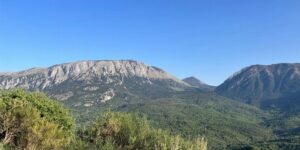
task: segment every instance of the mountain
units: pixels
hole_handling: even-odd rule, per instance
[[[152,90],[154,90],[159,93],[174,90],[181,90],[189,86],[180,80],[159,68],[148,66],[140,62],[128,60],[123,60],[119,61],[84,61],[57,65],[47,68],[35,68],[19,72],[11,73],[0,73],[0,88],[7,89],[18,87],[34,91],[38,90],[47,92],[51,96],[59,100],[67,100],[81,98],[88,99],[91,93],[95,94],[99,101],[105,101],[109,99],[108,97],[114,97],[118,91],[127,91],[132,93],[139,92],[135,89],[131,90],[136,87],[143,86],[148,88],[150,94]],[[102,95],[98,95],[95,93],[102,93]],[[82,92],[74,92],[79,90]]]
[[[193,87],[199,88],[199,89],[207,91],[213,91],[215,87],[204,83],[200,81],[200,80],[195,77],[188,77],[182,80],[183,81]]]
[[[139,78],[144,79],[146,84],[152,84],[151,80],[168,80],[173,82],[184,86],[183,82],[159,68],[155,67],[148,66],[140,62],[129,60],[122,60],[118,61],[84,61],[57,65],[47,68],[34,68],[27,70],[19,72],[11,73],[0,73],[0,84],[2,88],[7,89],[14,87],[20,87],[28,89],[37,89],[41,90],[48,89],[56,85],[63,84],[69,80],[78,81],[84,81],[88,82],[92,81],[96,79],[102,82],[107,84],[114,83],[114,85],[122,85],[124,81],[129,78],[135,77]]]
[[[266,141],[262,141],[256,144],[265,148],[269,146],[274,146],[279,148],[270,148],[273,149],[299,149],[300,145],[296,144],[300,136],[300,126],[299,128],[300,120],[300,64],[296,63],[293,64],[283,63],[282,64],[264,65],[255,65],[247,67],[236,73],[225,81],[225,82],[216,88],[216,92],[219,94],[232,99],[257,106],[271,115],[265,118],[265,125],[273,129],[273,133],[275,133],[278,138],[276,140]]]
[[[216,88],[216,92],[222,95],[235,99],[239,100],[243,102],[251,104],[265,108],[273,107],[277,107],[281,109],[291,109],[296,105],[300,106],[300,64],[296,64],[281,63],[283,64],[263,65],[256,65],[247,67],[236,73],[228,79],[222,84]]]
[[[149,66],[145,65],[144,63],[130,60],[117,60],[113,61],[107,60],[100,60],[96,61],[82,61],[55,65],[48,68],[34,68],[24,71],[9,73],[0,73],[0,88],[4,89],[17,88],[22,88],[31,91],[41,91],[47,93],[52,98],[61,101],[74,110],[78,111],[76,114],[80,115],[79,118],[87,118],[82,121],[84,122],[90,119],[91,113],[111,107],[118,107],[124,104],[128,104],[132,102],[142,101],[146,99],[153,99],[170,95],[174,92],[183,90],[190,87],[189,85],[161,69],[157,67]],[[112,104],[107,103],[113,100]]]
[[[76,122],[84,126],[90,121],[95,119],[100,113],[107,110],[118,111],[126,111],[139,113],[148,116],[153,126],[169,130],[173,133],[180,134],[188,138],[206,134],[209,141],[211,141],[208,146],[212,149],[225,149],[234,145],[247,144],[265,139],[273,139],[273,131],[263,124],[267,114],[255,107],[226,98],[218,95],[212,91],[203,90],[199,90],[199,88],[189,84],[177,78],[163,70],[156,67],[145,65],[144,63],[130,60],[98,60],[96,61],[84,61],[55,65],[48,68],[34,68],[24,71],[8,73],[0,73],[0,88],[5,89],[9,89],[18,87],[26,89],[30,91],[41,91],[58,101],[64,103],[64,105],[71,109],[76,118]]]

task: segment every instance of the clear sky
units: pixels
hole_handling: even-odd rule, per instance
[[[284,62],[300,62],[300,0],[294,0],[25,0],[0,0],[0,72],[22,70],[34,67],[45,67],[61,63],[81,60],[116,59],[132,59],[144,62],[149,65],[158,66],[180,78],[194,75],[203,81],[213,85],[217,85],[223,82],[228,76],[246,66],[254,64],[268,64]]]

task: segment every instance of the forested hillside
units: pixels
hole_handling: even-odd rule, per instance
[[[33,150],[64,149],[68,150],[103,149],[103,150],[124,149],[132,150],[139,149],[169,149],[203,150],[207,150],[207,142],[204,138],[200,137],[193,140],[187,140],[177,135],[172,135],[168,132],[152,128],[149,124],[146,118],[142,118],[134,114],[111,112],[102,113],[102,115],[85,129],[81,128],[77,128],[73,118],[69,111],[56,102],[47,98],[46,96],[40,93],[27,93],[22,90],[12,90],[8,91],[0,91],[0,149],[7,150],[21,149],[28,150]]]

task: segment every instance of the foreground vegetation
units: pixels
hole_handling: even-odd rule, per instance
[[[158,150],[205,150],[207,146],[206,142],[203,138],[199,138],[194,141],[188,141],[184,139],[179,136],[170,136],[170,134],[164,131],[160,130],[152,129],[149,124],[146,118],[141,118],[134,114],[114,112],[104,112],[98,120],[91,125],[88,129],[79,131],[78,135],[79,135],[80,140],[87,144],[86,146],[90,148],[97,149],[129,149],[136,150],[134,149],[147,150],[149,149]],[[72,149],[76,149],[77,145],[76,147],[72,147]]]
[[[50,101],[45,95],[36,93],[27,93],[21,90],[16,90],[5,92],[3,90],[0,94],[0,138],[2,142],[2,147],[8,147],[18,149],[26,149],[30,150],[41,149],[58,149],[62,147],[66,144],[69,144],[74,137],[74,131],[75,127],[73,118],[70,116],[68,111],[58,104],[53,101]]]
[[[94,122],[85,129],[75,130],[75,123],[69,112],[59,104],[49,99],[44,95],[39,93],[27,93],[21,90],[13,90],[9,91],[1,91],[0,96],[0,149],[10,150],[11,149],[37,150],[68,149],[76,149],[80,150],[87,149],[113,150],[124,149],[141,149],[182,150],[207,150],[207,141],[201,137],[191,141],[184,139],[178,135],[174,136],[165,131],[151,128],[147,119],[130,113],[108,112],[104,113]]]

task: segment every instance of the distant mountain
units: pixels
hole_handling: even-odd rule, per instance
[[[70,80],[83,81],[89,82],[97,79],[101,82],[108,84],[113,83],[121,85],[126,79],[134,77],[145,79],[145,83],[151,84],[151,80],[167,80],[185,86],[185,83],[181,81],[175,77],[160,69],[156,67],[151,67],[139,62],[128,60],[122,60],[120,61],[84,61],[72,63],[68,63],[54,66],[47,68],[35,68],[19,72],[11,73],[0,73],[0,86],[6,89],[14,87],[22,87],[28,89],[39,89],[41,90],[53,87],[53,86],[61,84]]]
[[[84,61],[55,65],[48,68],[35,68],[19,72],[7,73],[0,73],[0,88],[4,89],[21,88],[32,91],[41,91],[46,93],[51,97],[59,101],[63,101],[66,105],[75,110],[86,111],[90,111],[94,109],[96,111],[111,107],[107,102],[114,100],[114,107],[116,107],[133,102],[142,101],[145,99],[153,99],[170,95],[174,92],[178,91],[182,91],[191,86],[161,69],[157,67],[148,66],[141,62],[129,60],[118,60],[114,61],[106,60],[100,60],[98,61]],[[83,113],[79,112],[80,115],[84,115],[84,118],[89,118],[90,113]]]
[[[216,88],[216,92],[222,95],[239,100],[243,102],[259,106],[266,108],[273,107],[277,107],[281,109],[289,109],[297,107],[300,107],[300,64],[292,64],[282,63],[284,64],[262,65],[256,65],[245,68],[238,72],[228,79],[222,84]]]
[[[195,77],[188,77],[184,79],[183,80],[183,81],[191,86],[198,88],[202,90],[209,91],[213,91],[215,87],[204,83],[200,81],[200,80]]]
[[[11,73],[0,73],[0,88],[7,89],[18,87],[34,91],[38,90],[47,92],[51,96],[59,100],[66,100],[82,98],[83,99],[90,99],[90,97],[97,97],[97,101],[105,101],[115,96],[119,92],[127,91],[132,94],[137,92],[142,87],[148,88],[150,94],[153,89],[159,93],[176,89],[181,90],[188,86],[187,84],[159,68],[148,66],[139,62],[129,60],[123,60],[119,61],[84,61],[57,65],[47,68],[35,68],[19,72]],[[89,104],[95,103],[93,101]]]

